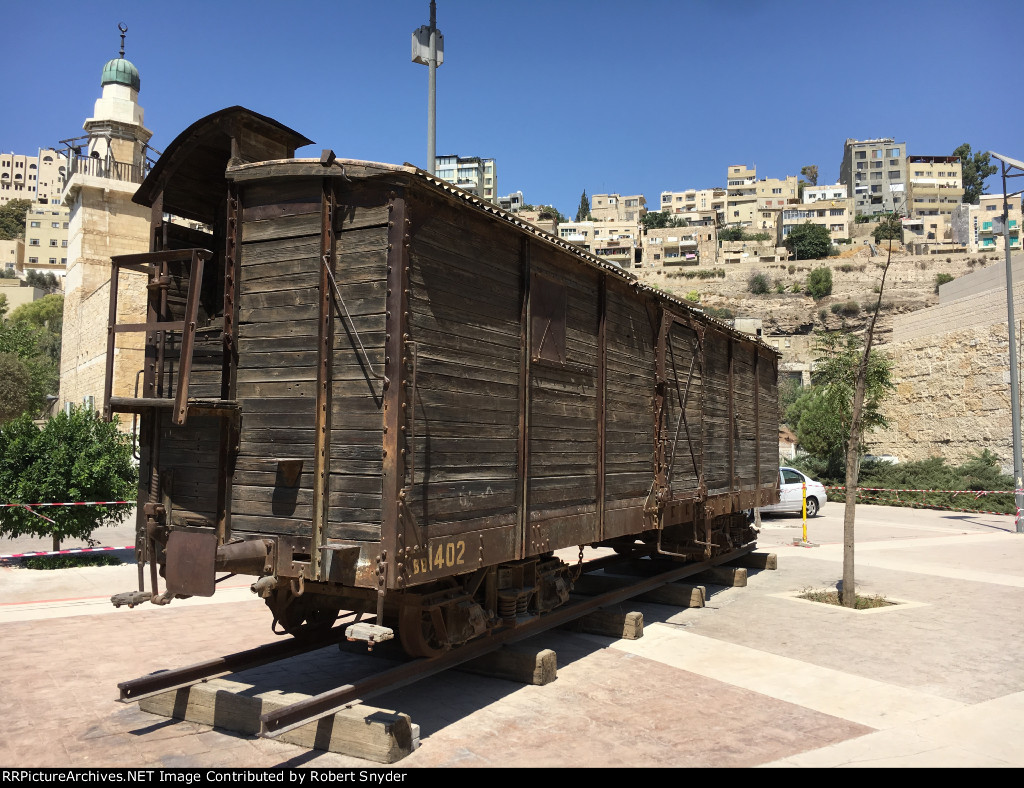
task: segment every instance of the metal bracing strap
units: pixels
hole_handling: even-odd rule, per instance
[[[360,336],[350,315],[329,265],[328,254],[320,258],[331,284],[335,306],[347,327],[355,338],[364,361],[366,371],[374,378],[381,380],[385,389],[389,384],[389,380],[384,374],[376,372],[373,368]],[[378,396],[371,384],[371,391],[376,404],[380,407],[379,397],[383,397],[383,393]]]

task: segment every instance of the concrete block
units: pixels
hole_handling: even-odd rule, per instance
[[[412,752],[419,743],[419,727],[405,714],[363,705],[354,705],[322,719],[301,726],[278,737],[282,741],[313,749],[325,750],[382,763],[394,763]],[[215,679],[188,687],[163,693],[140,701],[139,706],[141,710],[162,716],[175,718],[251,735],[259,733],[260,715],[309,698],[306,694],[274,691],[254,692],[259,689],[251,683],[222,679]]]
[[[563,626],[563,629],[628,640],[636,640],[643,636],[643,615],[635,611],[631,611],[624,607],[616,605],[594,611]]]
[[[702,572],[690,578],[690,579],[711,584],[734,587],[745,587],[747,584],[747,569],[728,566],[716,566]]]
[[[748,569],[777,570],[777,555],[773,553],[756,553],[749,553],[737,559],[730,562],[730,566],[741,567]]]
[[[527,645],[515,644],[505,646],[493,652],[484,655],[459,666],[457,670],[533,685],[542,686],[554,681],[557,676],[557,656],[553,650],[532,648]]]

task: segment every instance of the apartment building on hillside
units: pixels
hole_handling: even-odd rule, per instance
[[[698,213],[705,217],[708,212],[715,212],[718,221],[724,221],[727,193],[725,189],[716,187],[708,189],[691,189],[680,192],[665,191],[661,193],[660,204],[660,211],[676,214]]]
[[[583,222],[562,222],[557,227],[559,237],[596,255],[610,260],[627,268],[631,267],[639,261],[640,236],[639,221],[585,221]]]
[[[646,211],[646,201],[644,195],[631,195],[623,197],[618,194],[594,194],[590,201],[591,206],[590,213],[595,221],[630,222],[639,223]]]
[[[1004,236],[1002,232],[1003,194],[981,195],[977,204],[962,204],[955,209],[950,220],[952,240],[956,243],[966,245],[970,252],[993,252],[1005,255]],[[1018,251],[1022,249],[1020,230],[1024,218],[1022,214],[1020,198],[1015,196],[1008,201],[1009,213],[1008,232],[1011,251]]]
[[[27,209],[26,221],[24,257],[19,266],[19,273],[27,273],[32,270],[41,273],[52,273],[62,282],[67,271],[70,209],[67,205],[46,205],[38,203]]]
[[[748,167],[744,165],[729,165],[727,173],[727,189],[725,210],[723,224],[728,227],[749,227],[753,225],[757,204],[756,167]]]
[[[445,155],[435,157],[435,173],[438,178],[452,183],[460,188],[497,205],[499,201],[497,188],[496,164],[494,158],[464,157],[456,155]]]
[[[846,139],[843,158],[840,168],[840,183],[851,189],[855,215],[872,215],[889,213],[895,210],[907,213],[907,159],[905,142],[897,142],[892,138],[862,140]]]
[[[944,216],[948,219],[956,207],[962,203],[964,192],[962,177],[962,164],[958,156],[907,156],[908,182],[908,198],[906,215],[913,217]]]
[[[67,172],[67,157],[51,148],[41,148],[35,156],[22,155],[11,153],[0,153],[0,205],[18,199],[49,205],[60,205],[64,179]]]
[[[716,221],[712,218],[708,220],[691,222],[687,227],[671,228],[661,228],[648,230],[643,237],[642,250],[642,267],[647,268],[681,266],[712,265],[717,261],[717,234]]]

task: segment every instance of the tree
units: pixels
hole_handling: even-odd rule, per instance
[[[840,480],[844,474],[844,459],[850,435],[851,407],[863,342],[857,336],[835,332],[819,333],[815,343],[815,369],[812,385],[805,388],[786,410],[785,421],[796,433],[800,446],[806,451],[826,463],[826,474],[830,480]],[[885,357],[873,352],[869,363],[867,394],[863,408],[861,438],[865,431],[888,425],[880,408],[892,387],[892,362]],[[858,455],[862,452],[862,444],[858,441]]]
[[[962,201],[966,204],[973,204],[978,202],[980,196],[985,193],[984,188],[984,183],[987,178],[998,171],[998,166],[991,164],[989,153],[985,152],[972,153],[971,147],[967,142],[954,150],[953,155],[960,158],[962,167],[962,179],[964,190]]]
[[[872,417],[871,382],[871,351],[875,327],[881,306],[886,276],[891,264],[892,240],[889,240],[887,260],[883,268],[877,299],[872,316],[867,328],[864,349],[859,362],[855,379],[849,437],[847,446],[845,491],[847,492],[844,511],[844,545],[842,602],[845,607],[854,608],[856,604],[854,553],[855,513],[861,442],[864,432],[869,426]],[[894,225],[899,220],[895,213],[886,220]],[[888,388],[895,388],[889,379]]]
[[[813,270],[808,277],[806,290],[809,295],[817,301],[831,294],[833,286],[832,270],[827,267],[820,267]]]
[[[790,251],[796,254],[797,259],[802,260],[817,259],[827,257],[832,249],[831,236],[827,227],[816,225],[808,221],[804,224],[793,227],[786,239],[785,244]]]
[[[891,240],[902,241],[902,224],[900,214],[895,212],[886,215],[882,220],[877,227],[871,232],[876,244],[886,240]]]
[[[59,412],[40,429],[24,415],[0,427],[0,500],[9,503],[75,502],[132,500],[137,489],[138,473],[133,463],[130,438],[118,430],[116,422],[104,422],[95,413],[82,408],[73,408],[68,412]],[[48,507],[38,513],[17,507],[0,509],[0,535],[11,537],[24,535],[51,536],[56,551],[64,538],[89,540],[94,530],[106,521],[115,524],[125,520],[134,506],[130,503],[110,506]]]
[[[31,201],[22,199],[14,199],[0,207],[0,240],[13,240],[24,235],[26,218],[26,213],[31,205]]]
[[[32,377],[30,371],[16,353],[0,353],[0,424],[4,423],[19,416],[29,408],[32,383]]]
[[[553,206],[540,204],[541,205],[523,204],[519,210],[522,211],[535,211],[539,213],[550,213],[553,219],[558,223],[563,223],[569,220],[555,208]]]
[[[817,165],[809,165],[802,167],[800,173],[807,179],[807,184],[813,187],[817,185],[818,175],[818,169]]]
[[[27,398],[24,404],[24,411],[36,416],[44,409],[47,395],[56,394],[58,388],[63,306],[63,295],[49,295],[35,302],[18,307],[6,319],[0,320],[0,354],[12,354],[18,358],[29,376],[29,382],[24,392]],[[8,361],[8,367],[13,367],[13,362]],[[9,408],[3,408],[5,415]]]
[[[26,283],[49,294],[53,294],[59,292],[62,288],[60,282],[52,272],[48,272],[42,273],[31,269],[26,275],[25,279]]]
[[[585,189],[581,196],[579,207],[576,214],[575,221],[578,222],[587,221],[590,217],[590,204]]]

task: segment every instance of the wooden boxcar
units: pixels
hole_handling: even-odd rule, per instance
[[[146,362],[137,396],[112,394],[114,353],[109,354],[106,413],[131,413],[141,421],[140,545],[151,568],[151,587],[114,600],[168,602],[176,596],[212,595],[217,572],[249,573],[273,612],[274,624],[292,632],[333,624],[339,609],[377,613],[377,627],[397,628],[407,651],[426,656],[559,605],[568,598],[571,568],[552,553],[565,547],[603,544],[625,550],[637,543],[683,559],[704,558],[753,541],[744,510],[777,501],[777,353],[770,347],[638,282],[632,275],[416,168],[338,159],[328,150],[318,159],[291,158],[308,139],[272,120],[236,106],[199,120],[169,146],[134,199],[152,207],[152,253],[114,258],[110,315],[116,316],[117,282],[124,276],[148,276],[150,298],[148,322],[111,329],[146,333]],[[157,565],[167,587],[159,593]]]

